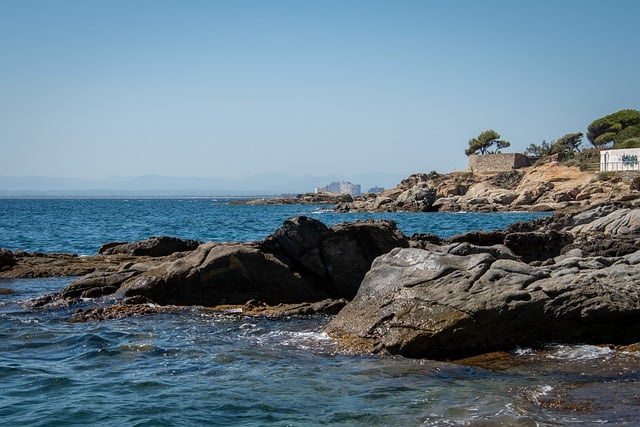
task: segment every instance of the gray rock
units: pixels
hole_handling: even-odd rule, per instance
[[[640,264],[640,250],[637,251],[630,254],[628,254],[623,257],[630,265],[636,265]]]
[[[373,209],[377,210],[383,208],[383,207],[391,204],[395,202],[392,198],[383,196],[379,196],[378,198],[377,196],[373,204]]]
[[[112,294],[128,279],[141,273],[140,271],[134,270],[123,270],[125,271],[107,272],[103,271],[90,273],[77,279],[61,290],[61,296],[64,298],[94,298],[100,296]]]
[[[489,198],[490,203],[494,204],[503,205],[508,205],[518,198],[518,194],[514,191],[508,190],[495,190],[490,193]]]
[[[613,212],[619,209],[619,208],[612,204],[606,205],[600,205],[576,214],[569,217],[572,225],[577,226],[587,224],[592,222],[600,218],[604,217]]]
[[[260,245],[263,250],[277,255],[281,254],[288,259],[288,263],[303,274],[309,273],[323,281],[331,288],[333,297],[351,299],[356,293],[362,279],[376,257],[387,252],[396,247],[408,247],[408,240],[397,228],[393,221],[361,221],[337,224],[329,228],[315,219],[299,217],[287,221]]]
[[[251,299],[259,300],[269,304],[317,301],[328,298],[328,294],[314,277],[302,276],[272,254],[265,253],[251,244],[203,244],[189,256],[170,263],[166,263],[126,281],[116,292],[117,297],[128,297],[140,295],[161,304],[212,306],[226,304],[242,304]]]
[[[604,216],[596,217],[599,212],[592,212],[594,220],[574,227],[570,230],[575,234],[582,233],[582,234],[591,233],[602,233],[606,235],[611,235],[622,236],[640,233],[640,209],[621,208],[612,211]],[[601,212],[607,212],[603,208]],[[582,218],[577,218],[578,221]]]
[[[429,252],[416,249],[396,249],[378,258],[365,278],[356,297],[326,326],[326,332],[349,345],[370,351],[439,359],[452,359],[470,355],[551,341],[592,343],[637,341],[640,336],[640,324],[636,320],[640,314],[640,269],[623,262],[606,266],[599,260],[567,261],[551,275],[551,267],[535,267],[520,261],[501,259],[497,260],[489,253],[476,253],[465,256]]]
[[[436,199],[437,190],[433,186],[422,183],[422,184],[412,187],[400,194],[395,201],[396,207],[401,210],[424,212],[432,211],[432,206]]]
[[[302,267],[308,270],[319,277],[325,277],[327,274],[326,267],[320,250],[321,242],[329,236],[332,232],[326,225],[319,221],[303,216],[286,220],[280,228],[273,233],[270,239],[274,241],[281,251]]]
[[[177,253],[162,259],[145,257],[140,263],[127,263],[125,267],[109,272],[95,272],[78,279],[59,293],[63,298],[92,297],[113,294],[119,298],[142,296],[160,304],[211,306],[225,304],[243,304],[252,298],[270,304],[312,302],[325,299],[352,298],[374,259],[396,247],[408,247],[408,241],[392,221],[365,221],[339,224],[329,227],[312,218],[298,217],[286,221],[278,230],[261,242],[247,243],[203,243],[191,252]]]
[[[102,245],[98,252],[103,255],[122,254],[138,256],[144,256],[159,257],[169,255],[178,252],[191,251],[198,247],[199,242],[192,240],[179,239],[174,237],[162,236],[155,236],[145,240],[130,243],[126,242],[113,242]]]
[[[568,233],[551,230],[547,232],[522,232],[506,233],[504,240],[504,245],[510,249],[517,255],[527,262],[535,261],[537,260],[542,261],[559,255],[564,247],[573,241],[573,237]]]

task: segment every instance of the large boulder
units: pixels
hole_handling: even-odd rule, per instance
[[[332,233],[320,244],[320,249],[332,287],[335,293],[335,297],[351,299],[356,295],[361,282],[375,258],[392,250],[397,247],[409,247],[409,241],[397,228],[395,222],[381,220],[377,221],[371,220],[366,220],[349,223],[341,223],[331,227]]]
[[[622,236],[627,236],[633,234],[640,234],[640,209],[623,208],[615,209],[598,208],[593,210],[580,214],[577,221],[581,222],[570,230],[575,234],[600,233],[607,235]],[[602,216],[603,212],[606,215]]]
[[[640,280],[640,251],[618,259],[558,257],[556,264],[544,267],[534,267],[518,260],[498,258],[480,248],[470,255],[462,256],[416,249],[398,249],[378,258],[365,278],[356,297],[326,327],[327,333],[360,350],[391,353],[411,357],[449,359],[550,341],[603,343],[637,341],[640,337],[640,288],[637,284]]]
[[[356,293],[360,283],[375,258],[397,247],[408,247],[408,240],[398,229],[394,221],[375,221],[371,220],[343,223],[328,227],[317,220],[306,217],[297,217],[286,221],[279,229],[266,239],[261,246],[264,251],[281,254],[290,260],[292,268],[317,277],[330,286],[335,297],[352,299]]]
[[[176,253],[163,259],[142,257],[139,263],[128,262],[117,270],[97,271],[77,279],[59,293],[61,298],[93,297],[114,294],[118,298],[144,297],[158,304],[193,305],[211,306],[225,304],[242,304],[251,299],[270,304],[312,302],[330,298],[352,298],[374,259],[396,247],[408,247],[408,240],[391,221],[363,221],[339,224],[329,227],[314,219],[306,217],[297,217],[286,221],[278,230],[261,242],[245,243],[203,243],[193,251]]]
[[[431,185],[424,183],[420,184],[410,188],[400,194],[395,201],[396,207],[399,210],[423,212],[427,212],[432,210],[432,206],[436,199],[437,189]]]
[[[555,186],[549,182],[541,182],[526,188],[519,189],[518,193],[519,195],[513,202],[513,206],[517,207],[525,205],[533,205],[542,195],[551,190]]]
[[[321,277],[327,277],[327,273],[323,258],[321,251],[321,243],[332,233],[331,229],[321,222],[305,216],[301,216],[286,220],[281,227],[265,240],[263,247],[267,250],[275,251],[280,250],[301,267],[309,271],[314,275]]]
[[[251,299],[259,300],[271,305],[279,303],[290,303],[323,300],[329,296],[315,277],[302,275],[294,271],[286,264],[272,254],[266,253],[251,244],[225,244],[205,243],[188,256],[147,271],[125,282],[116,292],[117,297],[143,296],[161,304],[214,306],[224,304],[242,304]]]

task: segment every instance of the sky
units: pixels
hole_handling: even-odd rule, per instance
[[[242,0],[126,0],[0,0],[0,176],[43,176],[99,179],[114,176],[222,177],[236,179],[277,172],[295,176],[347,176],[369,173],[408,175],[417,172],[466,170],[468,140],[488,129],[494,129],[513,145],[506,151],[521,152],[530,144],[553,140],[569,132],[584,132],[592,120],[625,108],[640,109],[640,0],[437,1],[433,0],[248,1]]]

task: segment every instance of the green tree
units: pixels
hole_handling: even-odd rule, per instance
[[[587,139],[597,148],[603,148],[613,143],[621,143],[625,141],[618,141],[618,136],[629,137],[623,132],[626,128],[640,126],[640,111],[631,109],[625,109],[611,114],[595,120],[588,126]]]
[[[613,148],[632,148],[637,146],[637,143],[640,138],[640,124],[638,125],[628,126],[619,132],[616,137],[615,143]]]
[[[551,153],[551,144],[544,140],[540,145],[538,145],[531,143],[527,148],[523,154],[527,155],[534,157],[543,158],[549,156]]]
[[[580,132],[576,133],[570,133],[566,134],[557,140],[553,145],[552,150],[552,154],[559,152],[562,152],[567,154],[572,153],[579,152],[581,148],[579,148],[582,143],[583,133]]]
[[[510,147],[510,142],[500,139],[500,134],[493,130],[485,130],[477,137],[468,141],[469,146],[465,151],[465,155],[469,156],[473,154],[488,154],[499,153],[502,148]]]
[[[579,152],[582,141],[583,135],[582,133],[570,133],[561,137],[557,140],[549,142],[543,140],[541,145],[532,144],[525,150],[524,154],[535,157],[542,158],[558,153],[562,153],[567,157],[572,157],[575,152]]]

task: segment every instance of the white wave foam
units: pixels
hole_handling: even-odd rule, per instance
[[[287,347],[305,350],[322,350],[332,346],[335,342],[334,338],[329,337],[326,333],[309,331],[305,332],[287,331],[272,331],[260,336],[252,337],[261,345]]]
[[[585,345],[571,346],[559,345],[549,354],[545,357],[552,359],[561,360],[582,360],[605,359],[609,357],[614,351],[610,348],[591,345]]]
[[[536,404],[540,404],[540,399],[545,397],[549,395],[554,389],[554,387],[547,385],[540,385],[528,390],[525,392],[527,396],[530,400]]]

